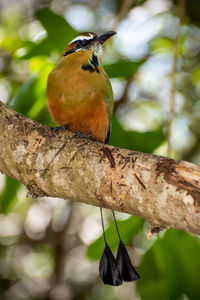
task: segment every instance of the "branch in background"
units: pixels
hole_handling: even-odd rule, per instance
[[[179,45],[180,39],[181,25],[184,14],[185,8],[185,0],[179,0],[178,6],[179,14],[178,12],[179,18],[179,23],[178,25],[176,37],[174,41],[173,48],[172,66],[171,77],[170,97],[170,114],[168,123],[167,128],[167,141],[168,145],[167,150],[167,156],[171,156],[171,144],[170,139],[172,131],[172,125],[175,114],[175,105],[176,85],[176,79],[177,67],[178,59]]]
[[[17,113],[0,102],[0,171],[16,179],[25,185],[34,197],[48,196],[57,197],[77,201],[141,216],[149,221],[151,225],[151,232],[154,232],[153,228],[160,229],[171,227],[200,234],[200,167],[196,165],[183,161],[176,163],[173,159],[131,151],[114,147],[77,137],[75,133],[64,130],[54,132],[48,127],[31,120]]]
[[[114,23],[112,27],[112,30],[115,30],[119,24],[126,16],[129,11],[131,6],[135,3],[135,0],[125,0],[123,1],[122,2],[121,7],[118,14],[115,19]]]
[[[199,152],[200,146],[200,141],[198,136],[197,139],[198,140],[196,140],[194,145],[185,153],[184,154],[182,158],[183,159],[188,161],[192,161],[195,155],[197,155],[198,150]]]
[[[63,269],[66,250],[63,244],[64,240],[65,242],[65,237],[67,233],[71,223],[73,215],[73,203],[69,203],[69,207],[67,208],[71,211],[70,212],[69,216],[62,229],[62,230],[55,233],[56,238],[54,240],[55,244],[54,246],[55,252],[55,256],[56,264],[55,262],[54,281],[55,281],[54,284],[55,286],[59,284],[60,282],[64,281],[63,279],[64,275],[63,277],[64,270]]]
[[[119,24],[126,16],[130,10],[130,7],[137,1],[135,0],[123,0],[119,12],[114,21],[112,28],[112,30],[116,30],[116,29]],[[114,110],[115,114],[118,108],[121,104],[126,102],[127,100],[127,96],[129,87],[131,84],[133,80],[133,75],[131,78],[127,80],[124,90],[124,92],[120,99],[114,103]]]

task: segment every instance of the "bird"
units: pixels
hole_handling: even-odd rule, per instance
[[[70,131],[75,132],[81,137],[86,137],[98,142],[106,144],[109,140],[110,134],[110,127],[114,104],[112,87],[108,76],[103,67],[103,43],[117,33],[114,31],[107,31],[99,35],[92,32],[84,32],[76,35],[64,50],[61,57],[54,68],[48,76],[47,85],[47,90],[48,108],[51,116],[56,123]],[[120,285],[125,281],[133,281],[139,279],[139,275],[133,266],[127,251],[121,239],[114,212],[112,212],[120,243],[119,244],[116,260],[108,245],[105,233],[102,211],[100,207],[101,218],[105,248],[100,260],[99,269],[100,276],[105,284],[116,286]]]
[[[117,32],[112,31],[108,31],[99,35],[92,32],[84,32],[76,36],[69,44],[64,51],[60,59],[48,77],[47,86],[47,94],[49,111],[54,121],[61,126],[65,126],[68,130],[90,136],[94,140],[103,143],[107,143],[110,135],[110,125],[114,104],[112,87],[108,76],[103,67],[103,43]]]

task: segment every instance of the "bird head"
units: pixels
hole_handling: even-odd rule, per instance
[[[99,59],[101,60],[103,52],[103,47],[102,47],[105,41],[112,36],[116,34],[116,32],[114,31],[108,31],[99,35],[98,35],[93,32],[84,32],[77,35],[76,35],[66,48],[64,51],[63,55],[64,57],[82,51],[84,52],[89,51]]]

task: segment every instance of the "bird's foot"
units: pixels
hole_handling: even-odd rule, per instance
[[[66,125],[64,126],[50,127],[50,130],[54,132],[57,132],[63,130],[67,130],[68,129],[68,125]]]
[[[75,134],[76,137],[90,139],[92,138],[92,132],[87,133],[89,134],[84,134],[79,131],[76,131]]]

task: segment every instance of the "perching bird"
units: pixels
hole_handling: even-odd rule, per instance
[[[113,94],[111,84],[107,75],[103,68],[102,60],[103,58],[103,44],[107,39],[117,33],[113,31],[109,31],[99,35],[92,32],[85,32],[78,35],[69,43],[60,59],[53,70],[48,77],[47,88],[48,108],[53,119],[60,125],[65,127],[69,130],[89,137],[94,140],[104,143],[108,143],[110,132],[110,125],[113,109]],[[126,249],[120,237],[113,211],[113,214],[120,242],[116,260],[114,257],[107,243],[104,230],[103,219],[101,210],[102,221],[105,244],[105,248],[100,263],[99,269],[100,275],[105,284],[115,285],[120,285],[125,281],[133,281],[140,278],[132,265]]]
[[[102,46],[105,41],[117,32],[109,31],[98,36],[94,33],[90,32],[85,32],[80,34],[73,39],[64,51],[62,56],[51,73],[48,78],[47,90],[48,104],[49,110],[53,118],[59,125],[66,126],[68,130],[78,132],[87,135],[91,135],[91,139],[104,143],[108,141],[110,124],[113,108],[113,94],[111,85],[108,77],[103,68],[102,60],[103,54],[103,50]]]

